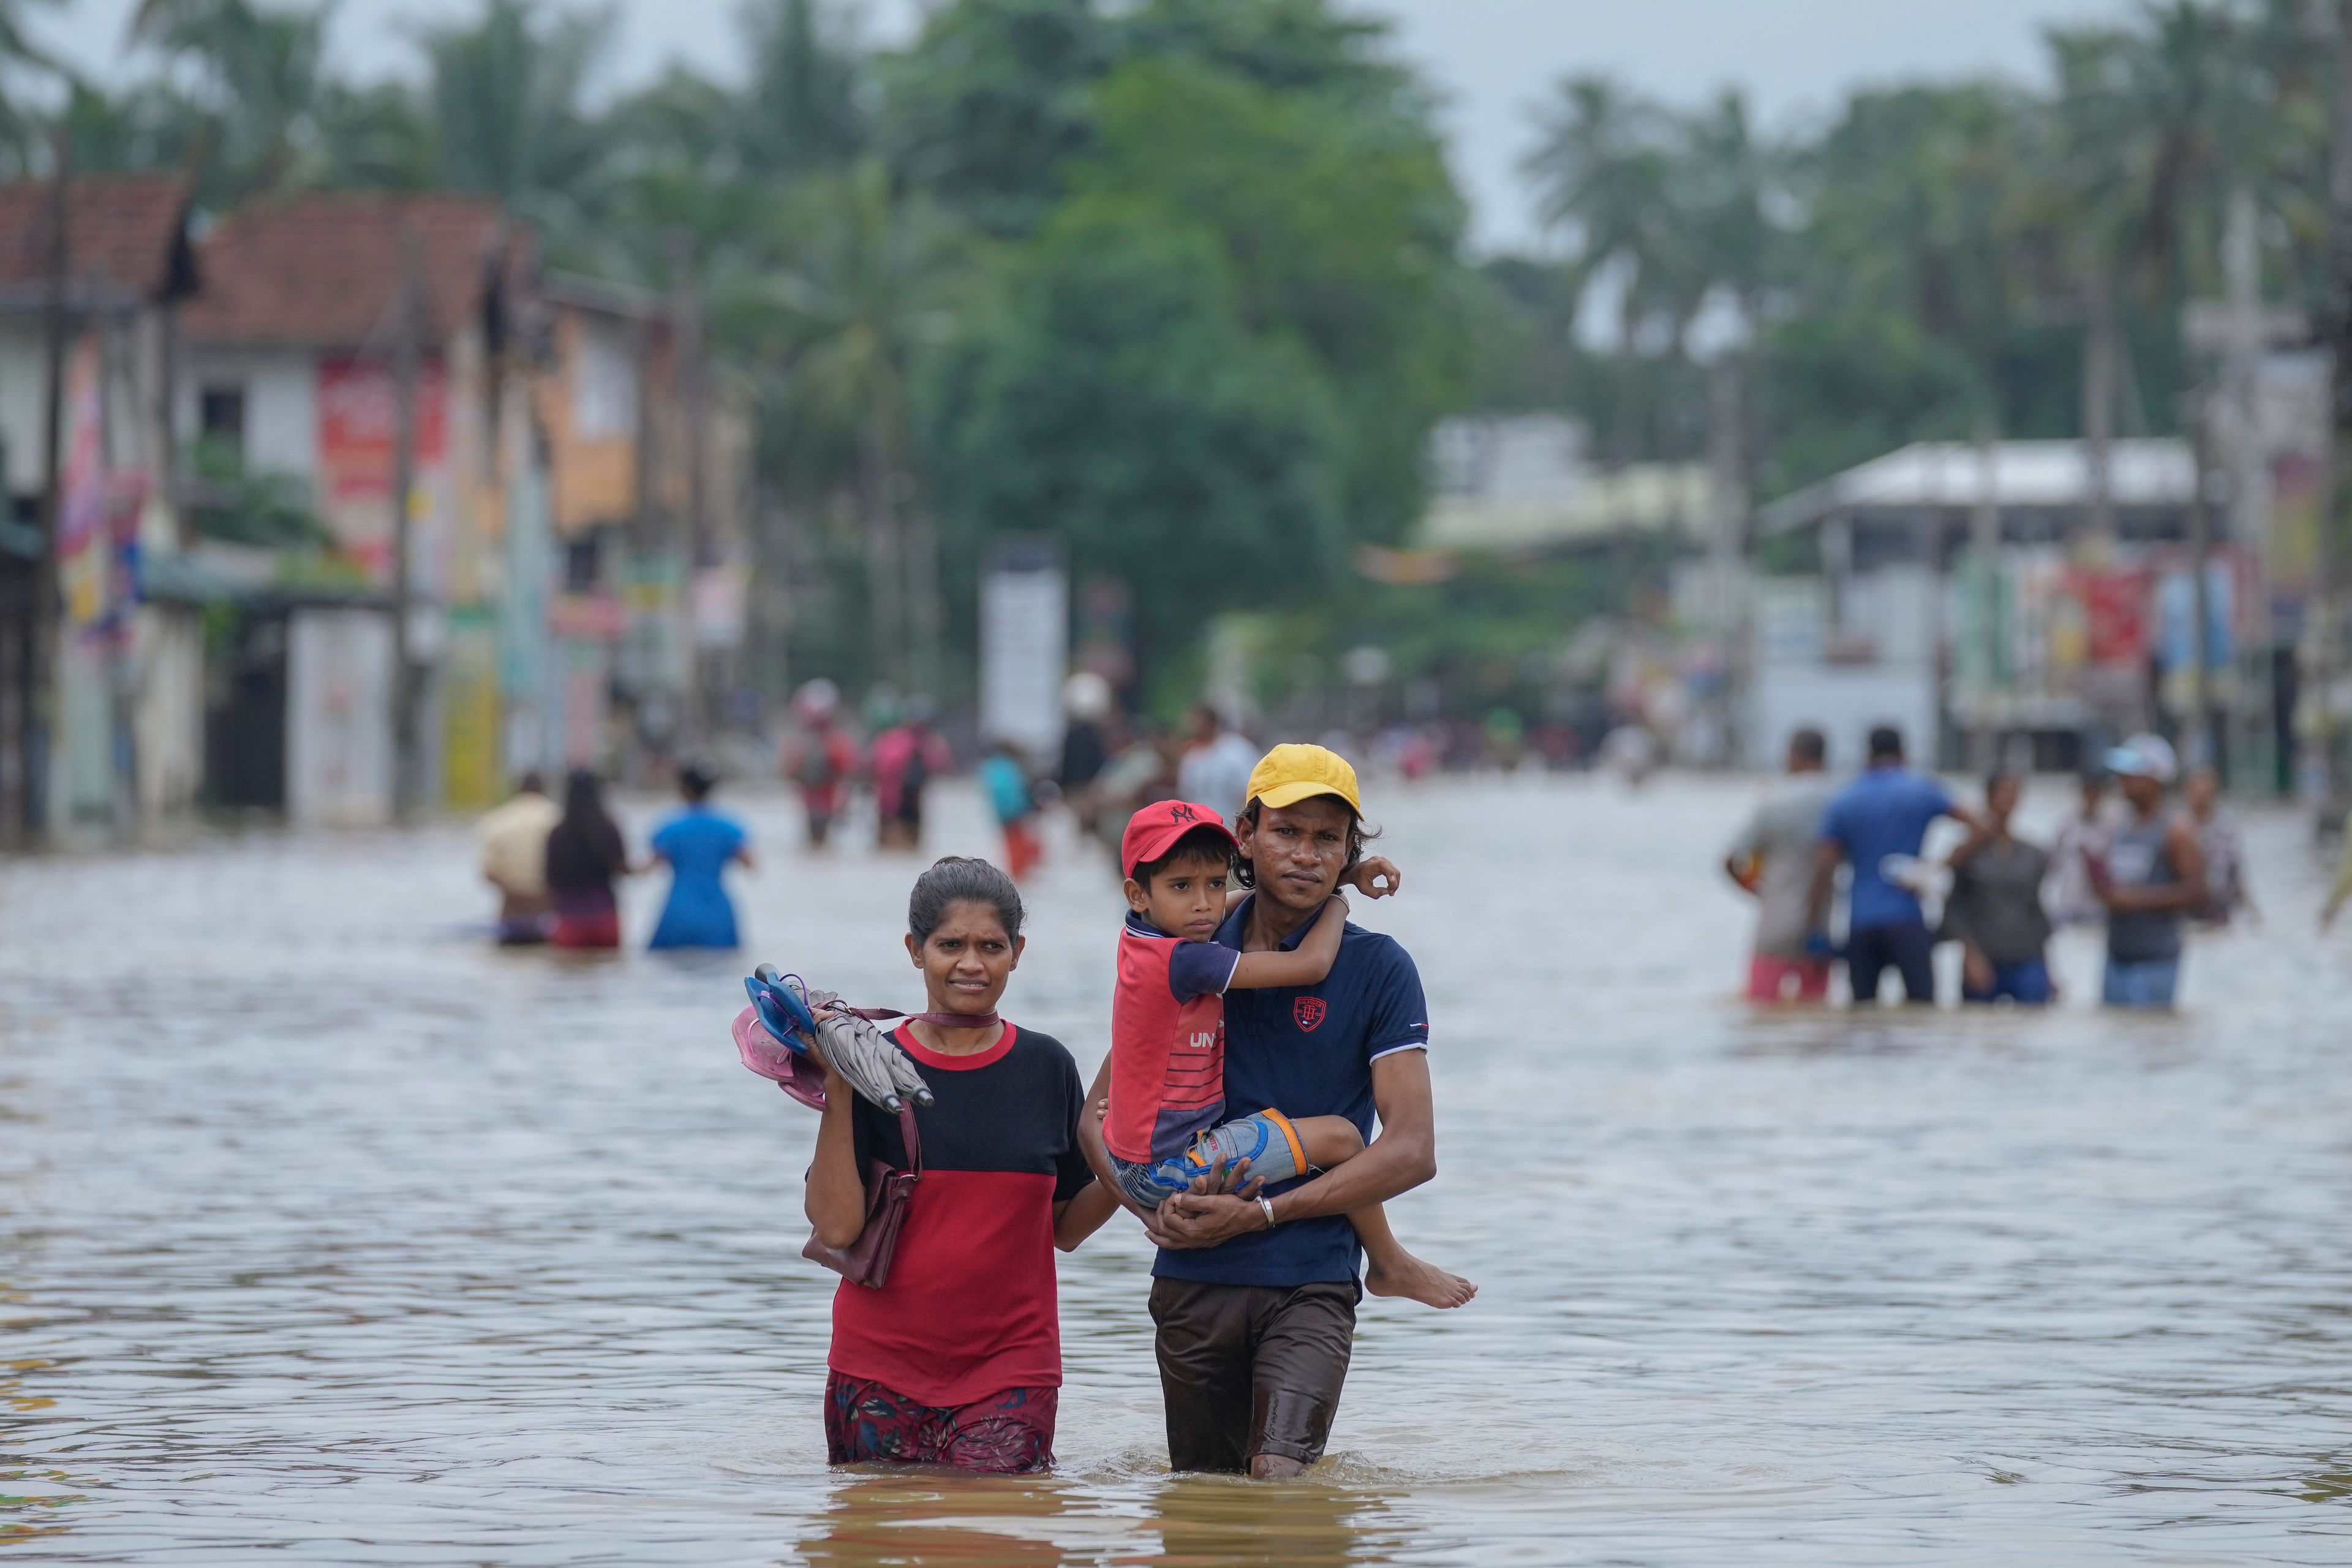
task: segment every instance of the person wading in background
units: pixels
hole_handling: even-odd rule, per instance
[[[2062,926],[2098,923],[2105,920],[2105,910],[2092,883],[2090,863],[2105,856],[2118,818],[2108,795],[2108,777],[2103,766],[2086,766],[2080,777],[2080,798],[2077,812],[2067,819],[2053,845],[2053,874],[2049,908],[2054,922]]]
[[[1258,756],[1257,747],[1225,721],[1212,704],[1202,702],[1194,704],[1191,716],[1191,732],[1178,768],[1177,794],[1180,798],[1213,806],[1230,826],[1244,805],[1248,781]]]
[[[548,838],[562,813],[548,796],[542,775],[535,770],[525,773],[512,799],[486,815],[478,827],[481,875],[501,894],[497,939],[501,946],[541,945],[547,940],[550,906],[545,872]]]
[[[839,693],[833,681],[820,678],[806,682],[793,697],[793,705],[800,732],[788,741],[782,762],[783,775],[796,786],[803,807],[806,842],[810,849],[824,849],[860,763],[857,744],[838,719]]]
[[[1066,722],[1060,759],[1055,776],[1063,798],[1072,813],[1082,837],[1097,834],[1100,808],[1096,798],[1096,781],[1115,748],[1112,731],[1116,700],[1109,683],[1097,672],[1081,670],[1072,674],[1065,684],[1064,697]]]
[[[1908,1005],[1933,1005],[1932,941],[1916,890],[1889,878],[1889,858],[1916,860],[1927,829],[1937,817],[1951,816],[1975,827],[1977,818],[1956,803],[1938,779],[1906,767],[1902,734],[1889,725],[1870,731],[1868,767],[1832,801],[1822,827],[1809,910],[1811,929],[1823,929],[1837,866],[1843,860],[1853,864],[1847,962],[1849,984],[1855,1003],[1875,1001],[1884,969],[1895,966],[1902,975]]]
[[[730,950],[740,945],[736,912],[724,883],[724,872],[730,864],[755,868],[748,833],[735,818],[712,807],[709,799],[718,782],[714,770],[698,762],[681,770],[677,780],[684,807],[656,828],[650,842],[653,858],[669,864],[673,879],[649,947],[656,950],[688,948]]]
[[[546,880],[554,912],[553,945],[569,949],[614,949],[620,945],[620,929],[614,883],[632,870],[622,833],[604,808],[600,780],[590,769],[574,769],[568,778],[563,815],[549,835],[546,854]]]
[[[1963,1002],[1988,1003],[2005,998],[2028,1006],[2048,1005],[2057,994],[2048,969],[2045,947],[2053,928],[2041,894],[2052,860],[2045,849],[2013,836],[2010,822],[2022,793],[2019,776],[2003,770],[1987,779],[1985,818],[1948,858],[1954,879],[1944,912],[1944,934],[1963,944]]]
[[[912,850],[920,847],[925,795],[929,780],[952,767],[952,756],[944,740],[930,728],[929,703],[919,696],[909,702],[904,721],[891,725],[875,737],[870,749],[870,763],[877,816],[877,844],[882,848]]]
[[[1038,811],[1034,791],[1024,764],[1011,742],[996,742],[980,764],[979,777],[983,794],[998,823],[1004,841],[1005,870],[1017,881],[1024,880],[1042,858],[1044,848],[1038,832]]]
[[[2203,858],[2190,817],[2167,809],[2167,792],[2178,770],[2173,750],[2161,737],[2141,733],[2109,753],[2107,763],[2134,813],[2115,833],[2105,858],[2092,861],[2093,883],[2107,910],[2107,955],[2102,995],[2106,1005],[2130,1009],[2167,1010],[2175,1005],[2185,917],[2204,906],[2209,897]]]
[[[2242,834],[2235,816],[2221,803],[2221,782],[2218,771],[2208,764],[2191,769],[2182,783],[2182,800],[2189,813],[2204,860],[2208,901],[2195,913],[2198,921],[2215,925],[2227,925],[2241,910],[2260,924],[2261,915],[2252,898],[2245,873],[2245,853]]]
[[[1836,789],[1825,774],[1826,740],[1819,729],[1799,728],[1790,738],[1786,762],[1788,777],[1759,805],[1726,857],[1725,868],[1733,882],[1759,900],[1746,997],[1757,1003],[1820,1002],[1826,1000],[1832,961],[1807,951],[1811,932],[1811,890],[1822,821]]]

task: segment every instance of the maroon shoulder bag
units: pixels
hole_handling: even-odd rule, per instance
[[[898,1121],[910,1169],[896,1170],[881,1158],[869,1160],[865,1184],[868,1200],[865,1224],[856,1240],[846,1247],[831,1247],[813,1233],[802,1250],[803,1256],[840,1273],[852,1283],[879,1289],[887,1283],[898,1238],[914,1189],[921,1181],[923,1162],[919,1134],[911,1108],[901,1106]]]

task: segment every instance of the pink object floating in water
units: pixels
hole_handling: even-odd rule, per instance
[[[753,1008],[746,1005],[736,1017],[731,1027],[742,1063],[750,1070],[776,1083],[782,1091],[799,1102],[820,1110],[825,1109],[824,1071],[812,1058],[793,1051],[779,1042],[761,1024]]]

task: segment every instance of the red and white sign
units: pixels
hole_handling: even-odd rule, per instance
[[[394,474],[397,429],[396,384],[391,366],[381,362],[341,358],[320,361],[317,405],[320,491],[331,508],[346,501],[389,496]],[[446,376],[439,364],[420,365],[417,378],[415,464],[420,474],[442,462],[446,439]]]

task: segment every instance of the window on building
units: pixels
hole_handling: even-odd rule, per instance
[[[584,441],[606,441],[635,437],[638,417],[637,366],[629,342],[622,332],[603,323],[583,321],[578,337],[579,353],[573,371],[572,426],[574,437]]]
[[[566,592],[577,595],[593,593],[600,584],[600,555],[597,538],[592,534],[586,537],[569,542],[564,546],[564,581]]]
[[[245,430],[245,389],[240,385],[214,385],[202,387],[199,395],[199,428],[200,435],[242,453]]]

